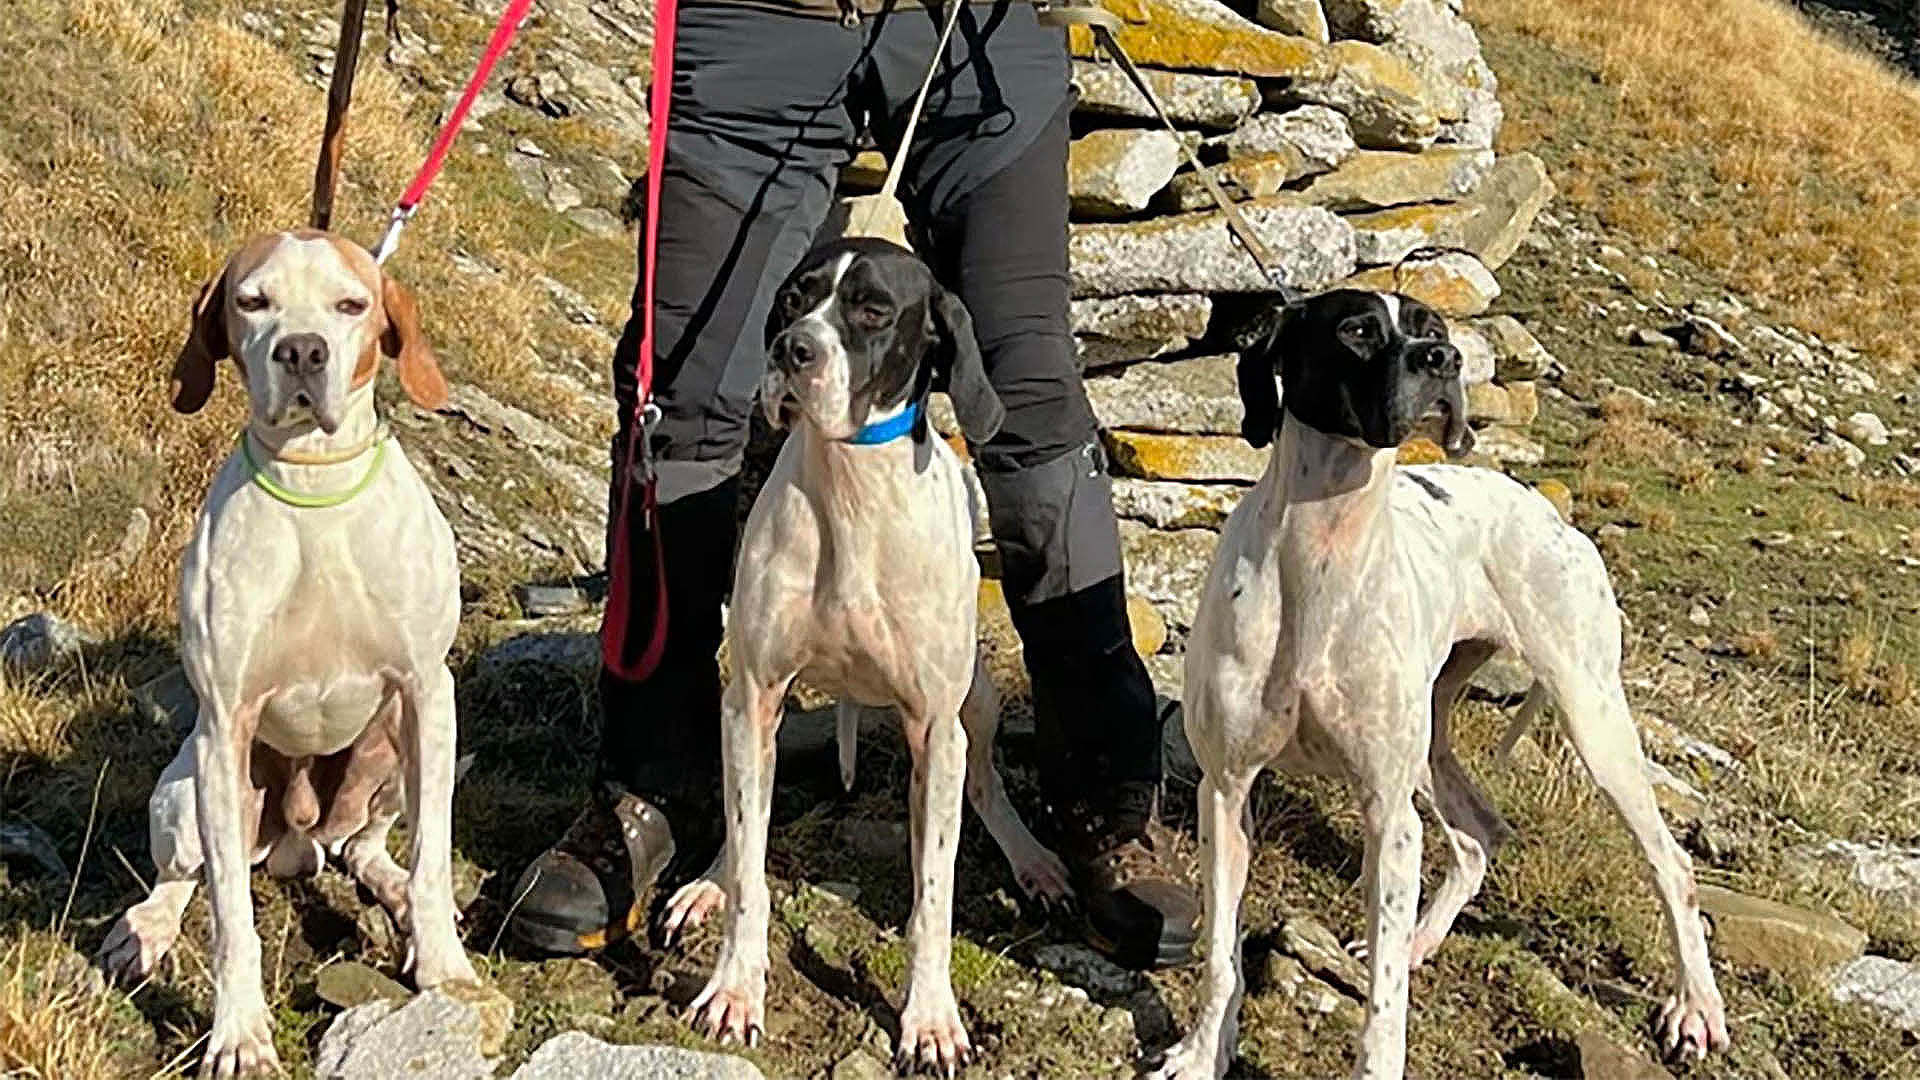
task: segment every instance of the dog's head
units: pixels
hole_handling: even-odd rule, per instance
[[[339,428],[350,394],[375,379],[381,354],[396,360],[401,386],[415,402],[430,409],[444,403],[448,387],[420,327],[417,304],[408,289],[383,272],[364,248],[340,237],[311,229],[254,236],[230,257],[221,272],[203,285],[193,308],[191,331],[173,367],[172,401],[183,414],[198,411],[210,396],[219,362],[231,356],[245,382],[254,420],[274,429],[313,425],[330,434]]]
[[[924,263],[909,251],[883,240],[841,239],[817,249],[804,259],[777,292],[767,323],[768,371],[759,393],[768,421],[781,427],[797,414],[829,439],[851,439],[875,413],[889,413],[909,404],[922,404],[932,389],[948,392],[964,435],[977,444],[997,434],[1005,412],[986,375],[969,316],[958,298],[938,284]],[[924,410],[914,429],[916,440],[925,436]]]
[[[1268,331],[1241,351],[1237,372],[1245,413],[1241,433],[1256,448],[1270,443],[1281,421],[1280,387],[1284,389],[1284,410],[1292,419],[1327,435],[1355,440],[1376,448],[1394,448],[1407,439],[1424,418],[1438,410],[1444,417],[1443,447],[1451,456],[1466,453],[1473,445],[1460,378],[1461,356],[1450,342],[1445,322],[1433,309],[1404,295],[1345,289],[1315,295],[1284,308]]]

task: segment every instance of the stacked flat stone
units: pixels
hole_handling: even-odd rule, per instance
[[[1162,99],[1180,135],[1166,133],[1144,99],[1083,29],[1070,31],[1077,103],[1070,157],[1072,322],[1091,401],[1107,440],[1131,590],[1151,601],[1173,631],[1172,649],[1190,625],[1219,527],[1268,457],[1243,443],[1231,342],[1269,289],[1179,149],[1184,138],[1275,252],[1290,283],[1309,291],[1346,285],[1399,291],[1423,300],[1447,316],[1465,360],[1469,413],[1485,458],[1534,463],[1542,451],[1523,434],[1539,409],[1534,383],[1554,362],[1516,320],[1484,314],[1500,291],[1493,274],[1513,253],[1553,190],[1539,161],[1527,153],[1498,156],[1491,147],[1501,118],[1493,77],[1455,0],[1258,0],[1104,0],[1125,25],[1117,36]],[[878,183],[877,155],[848,170],[849,187]],[[1408,257],[1423,247],[1455,250]]]

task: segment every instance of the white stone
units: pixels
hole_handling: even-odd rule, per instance
[[[1269,153],[1291,146],[1317,172],[1331,171],[1355,155],[1357,147],[1345,116],[1334,109],[1319,105],[1304,105],[1285,112],[1258,114],[1234,131],[1207,144],[1222,150],[1230,157]]]
[[[1877,955],[1865,955],[1847,962],[1833,972],[1830,984],[1832,994],[1837,1001],[1862,1005],[1883,1016],[1906,1031],[1920,1031],[1920,966]]]

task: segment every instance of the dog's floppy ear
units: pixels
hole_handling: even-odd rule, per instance
[[[176,360],[171,373],[171,403],[178,412],[191,414],[203,407],[212,392],[218,363],[231,353],[225,326],[226,273],[224,269],[203,284],[193,307],[189,335]]]
[[[1282,346],[1288,324],[1296,317],[1294,305],[1289,304],[1276,313],[1266,331],[1242,347],[1236,367],[1238,388],[1244,409],[1241,431],[1244,439],[1255,448],[1267,447],[1276,432],[1280,418],[1280,401],[1275,379],[1277,350]]]
[[[444,404],[449,394],[448,385],[438,365],[437,358],[421,329],[417,302],[410,291],[392,276],[383,275],[381,301],[386,324],[380,334],[380,346],[383,354],[395,359],[400,383],[410,399],[421,408],[435,409]]]
[[[997,435],[1004,420],[1004,407],[988,378],[969,314],[957,296],[935,283],[932,287],[931,307],[934,319],[941,336],[939,368],[961,429],[967,440],[976,445],[987,442]]]

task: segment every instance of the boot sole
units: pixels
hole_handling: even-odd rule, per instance
[[[1097,930],[1089,923],[1085,926],[1084,935],[1089,945],[1121,966],[1137,970],[1170,970],[1191,966],[1199,961],[1194,942],[1181,943],[1162,938],[1156,944],[1152,963],[1140,964],[1140,949],[1126,950]]]

